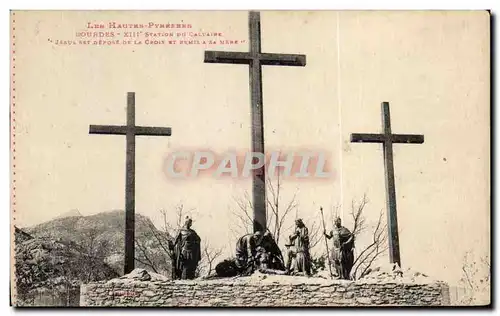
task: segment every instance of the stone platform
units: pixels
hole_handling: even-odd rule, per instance
[[[243,277],[207,280],[174,281],[154,277],[149,280],[140,280],[136,278],[126,278],[115,279],[105,282],[99,282],[82,285],[80,306],[174,306],[179,307],[216,306],[263,307],[306,306],[310,307],[325,306],[444,306],[449,305],[449,290],[446,284],[432,280],[409,280],[404,278],[383,280],[346,281],[321,278],[273,275],[256,274],[249,277]]]

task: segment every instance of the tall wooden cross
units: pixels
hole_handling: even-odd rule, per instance
[[[135,125],[135,92],[127,92],[127,125],[90,125],[89,130],[89,134],[122,135],[126,135],[126,169],[125,173],[126,177],[125,196],[125,245],[124,274],[131,272],[134,268],[135,252],[135,163],[135,145],[136,141],[135,136],[171,136],[171,127],[147,127]]]
[[[205,51],[204,63],[215,63],[240,64],[249,65],[250,97],[251,104],[252,136],[252,152],[264,154],[263,102],[262,91],[262,65],[285,66],[306,66],[306,55],[289,54],[261,53],[261,38],[260,13],[251,11],[249,14],[249,24],[250,52]],[[253,225],[254,231],[263,231],[267,228],[266,219],[266,205],[265,166],[255,170],[252,176],[253,183],[252,187],[254,215],[253,216]]]
[[[393,143],[403,143],[422,144],[424,141],[424,135],[400,134],[392,134],[391,127],[389,104],[388,102],[382,102],[382,114],[383,134],[363,134],[355,133],[351,134],[351,142],[379,143],[383,144],[386,190],[386,201],[388,212],[388,225],[390,263],[397,263],[401,268],[401,260],[400,255],[396,203],[396,195],[394,174],[393,153]]]

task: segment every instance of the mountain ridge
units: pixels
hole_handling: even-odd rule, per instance
[[[117,209],[85,216],[72,210],[57,217],[42,223],[27,227],[22,228],[22,231],[32,237],[39,238],[50,239],[59,242],[61,241],[74,244],[76,246],[86,248],[93,247],[97,247],[102,244],[106,244],[106,257],[105,262],[114,268],[117,272],[121,274],[123,270],[123,265],[125,234],[125,211]],[[161,236],[163,242],[171,237],[168,233],[158,230],[148,216],[136,213],[135,223],[136,231],[136,247],[138,242],[142,245],[147,245],[147,251],[154,255],[158,262],[155,266],[160,266],[163,273],[168,274],[169,264],[165,258],[164,249],[159,243],[156,236]],[[145,266],[136,260],[136,267],[145,267]],[[136,249],[136,258],[140,255],[139,251]],[[63,216],[65,214],[70,216]]]

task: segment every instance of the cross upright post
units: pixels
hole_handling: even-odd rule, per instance
[[[398,226],[397,218],[396,195],[394,172],[393,153],[393,143],[401,143],[422,144],[424,141],[424,135],[406,134],[392,134],[390,114],[389,102],[382,102],[382,114],[383,134],[365,134],[355,133],[351,134],[351,142],[370,143],[383,143],[385,173],[386,193],[386,201],[388,212],[388,234],[390,262],[396,263],[401,267]]]
[[[261,53],[261,36],[260,13],[252,11],[249,14],[249,24],[250,52],[205,51],[204,63],[215,63],[240,64],[249,65],[250,95],[251,102],[252,142],[252,153],[265,154],[264,143],[263,107],[262,86],[262,65],[287,66],[306,66],[306,55],[288,54]],[[263,166],[253,172],[252,178],[253,182],[252,186],[254,214],[253,223],[253,227],[254,231],[263,231],[267,228],[266,217],[266,202],[265,167]]]
[[[125,126],[121,125],[90,125],[89,130],[89,134],[122,135],[126,135],[126,170],[125,174],[126,178],[125,195],[125,237],[124,274],[130,273],[134,269],[135,263],[135,146],[135,136],[171,136],[171,127],[144,127],[135,125],[135,92],[127,92],[127,123]]]

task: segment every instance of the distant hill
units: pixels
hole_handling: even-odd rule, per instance
[[[56,217],[55,218],[55,219],[69,217],[78,216],[82,216],[82,215],[77,209],[73,209]]]
[[[116,210],[83,217],[77,210],[72,210],[64,215],[40,224],[22,229],[28,235],[39,238],[50,239],[58,242],[71,243],[75,247],[97,250],[105,252],[105,262],[111,266],[119,274],[123,273],[125,214],[124,210]],[[158,230],[149,218],[136,213],[136,256],[141,262],[136,261],[136,267],[147,268],[169,276],[170,264],[164,249],[170,236],[166,233]],[[150,262],[141,260],[142,256],[141,250],[147,251]],[[147,265],[148,263],[154,265],[155,269]],[[141,249],[137,249],[141,245]]]
[[[88,216],[83,216],[77,211],[71,211],[64,216],[58,216],[52,220],[33,226],[22,229],[29,234],[41,237],[61,238],[69,240],[79,241],[82,237],[82,234],[92,230],[97,231],[102,234],[118,233],[124,235],[125,223],[125,212],[122,210],[112,210],[114,211],[104,212]],[[140,232],[146,229],[150,229],[148,225],[152,224],[149,218],[136,213],[136,232]]]

